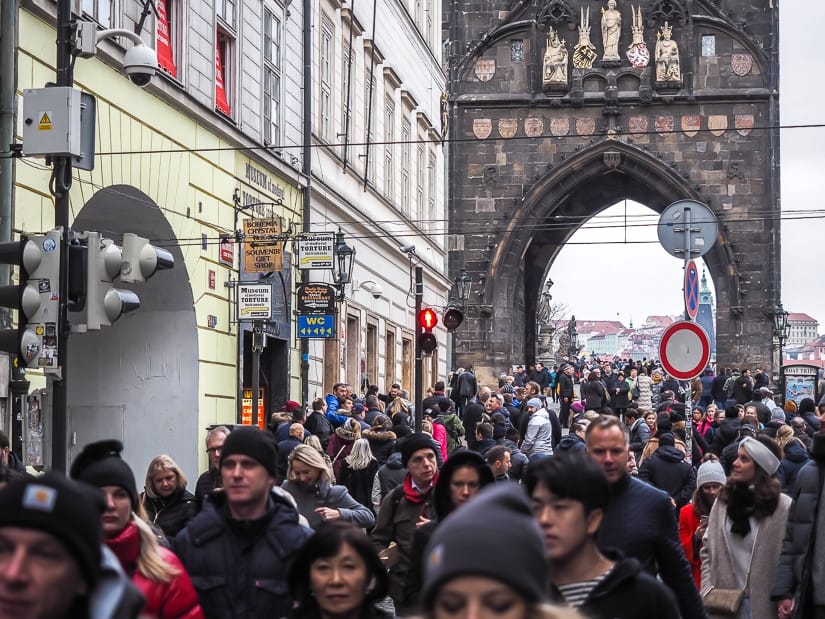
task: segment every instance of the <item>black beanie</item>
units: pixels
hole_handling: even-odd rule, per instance
[[[525,492],[517,484],[501,483],[487,486],[475,497],[451,513],[435,530],[425,552],[425,571],[421,602],[430,609],[440,586],[454,578],[469,575],[485,576],[506,584],[524,596],[529,605],[546,600],[549,577],[549,569],[543,537],[530,509]]]
[[[130,496],[133,511],[137,511],[138,499],[137,486],[133,472],[127,463],[122,459],[121,454],[124,446],[119,440],[105,440],[86,445],[72,464],[70,471],[71,477],[89,484],[98,488],[105,486],[117,486],[123,488]]]
[[[256,426],[246,426],[232,431],[226,438],[221,450],[221,464],[228,455],[242,455],[252,458],[261,464],[272,477],[277,477],[276,465],[278,456],[276,448],[272,440]]]
[[[675,436],[671,433],[667,432],[659,435],[659,446],[675,446]]]
[[[412,434],[403,439],[400,449],[402,460],[402,465],[406,468],[410,457],[417,451],[421,449],[431,449],[435,454],[436,445],[433,439],[424,432]]]
[[[67,548],[78,564],[90,589],[96,585],[100,576],[101,549],[103,541],[101,516],[104,506],[102,496],[97,490],[71,480],[56,472],[50,472],[38,478],[27,478],[11,482],[0,491],[0,527],[13,526],[44,531],[59,539]]]

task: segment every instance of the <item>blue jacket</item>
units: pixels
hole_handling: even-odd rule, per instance
[[[706,618],[707,614],[694,582],[690,566],[679,541],[676,518],[668,495],[652,486],[628,475],[611,486],[611,495],[597,539],[598,546],[602,552],[617,549],[626,556],[637,559],[645,571],[654,576],[658,572],[662,580],[676,596],[683,619]]]
[[[287,571],[292,560],[304,542],[311,534],[310,530],[299,524],[297,510],[288,500],[274,493],[270,495],[268,510],[264,516],[254,521],[235,521],[231,517],[223,495],[213,495],[207,499],[204,508],[174,540],[174,550],[183,563],[198,594],[206,619],[264,619],[287,616],[293,602],[287,591]]]
[[[343,415],[338,415],[337,411],[339,407],[339,400],[334,394],[327,394],[325,397],[325,401],[327,405],[327,409],[325,413],[326,418],[332,423],[334,427],[338,427],[344,424],[350,417]]]

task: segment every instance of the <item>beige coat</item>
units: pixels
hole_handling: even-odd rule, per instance
[[[749,584],[747,594],[750,599],[751,619],[776,618],[776,603],[770,600],[770,592],[773,585],[774,574],[781,552],[788,513],[792,500],[786,495],[781,493],[777,508],[773,514],[760,522],[754,545]],[[701,551],[702,569],[701,583],[702,587],[701,594],[703,598],[714,587],[728,589],[737,588],[737,581],[733,574],[733,562],[728,540],[731,533],[726,523],[726,504],[718,499],[712,508]],[[711,619],[723,616],[710,613]]]

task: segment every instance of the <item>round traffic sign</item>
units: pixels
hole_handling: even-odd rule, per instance
[[[712,248],[715,243],[718,232],[718,224],[714,212],[706,205],[694,200],[680,200],[668,206],[662,213],[658,222],[657,231],[659,240],[664,249],[671,255],[678,258],[689,259],[703,256]]]
[[[708,336],[704,329],[696,323],[689,321],[678,321],[667,327],[663,333],[659,347],[659,353],[662,364],[666,372],[679,380],[691,380],[699,376],[706,367],[710,358],[710,344]]]

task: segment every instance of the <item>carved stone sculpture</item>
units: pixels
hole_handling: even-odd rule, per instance
[[[678,46],[676,42],[671,39],[672,29],[666,21],[657,35],[657,42],[655,50],[656,72],[656,81],[663,83],[677,83],[681,81],[681,76]]]
[[[573,66],[578,69],[591,69],[597,57],[596,49],[590,39],[590,30],[589,7],[585,10],[583,6],[581,9],[581,22],[578,29],[579,33],[579,38],[578,42],[574,48],[573,57]]]
[[[631,4],[632,22],[632,41],[628,48],[626,55],[631,64],[637,68],[642,68],[648,66],[650,59],[650,53],[644,40],[644,25],[640,6],[634,10]]]
[[[604,52],[602,60],[607,62],[621,60],[619,53],[619,41],[621,33],[621,14],[616,8],[616,0],[608,0],[607,9],[601,8],[602,15],[601,26]]]
[[[544,55],[543,70],[543,84],[546,87],[557,86],[566,86],[568,82],[568,53],[565,41],[559,38],[557,32],[551,26],[547,38],[547,47]]]

